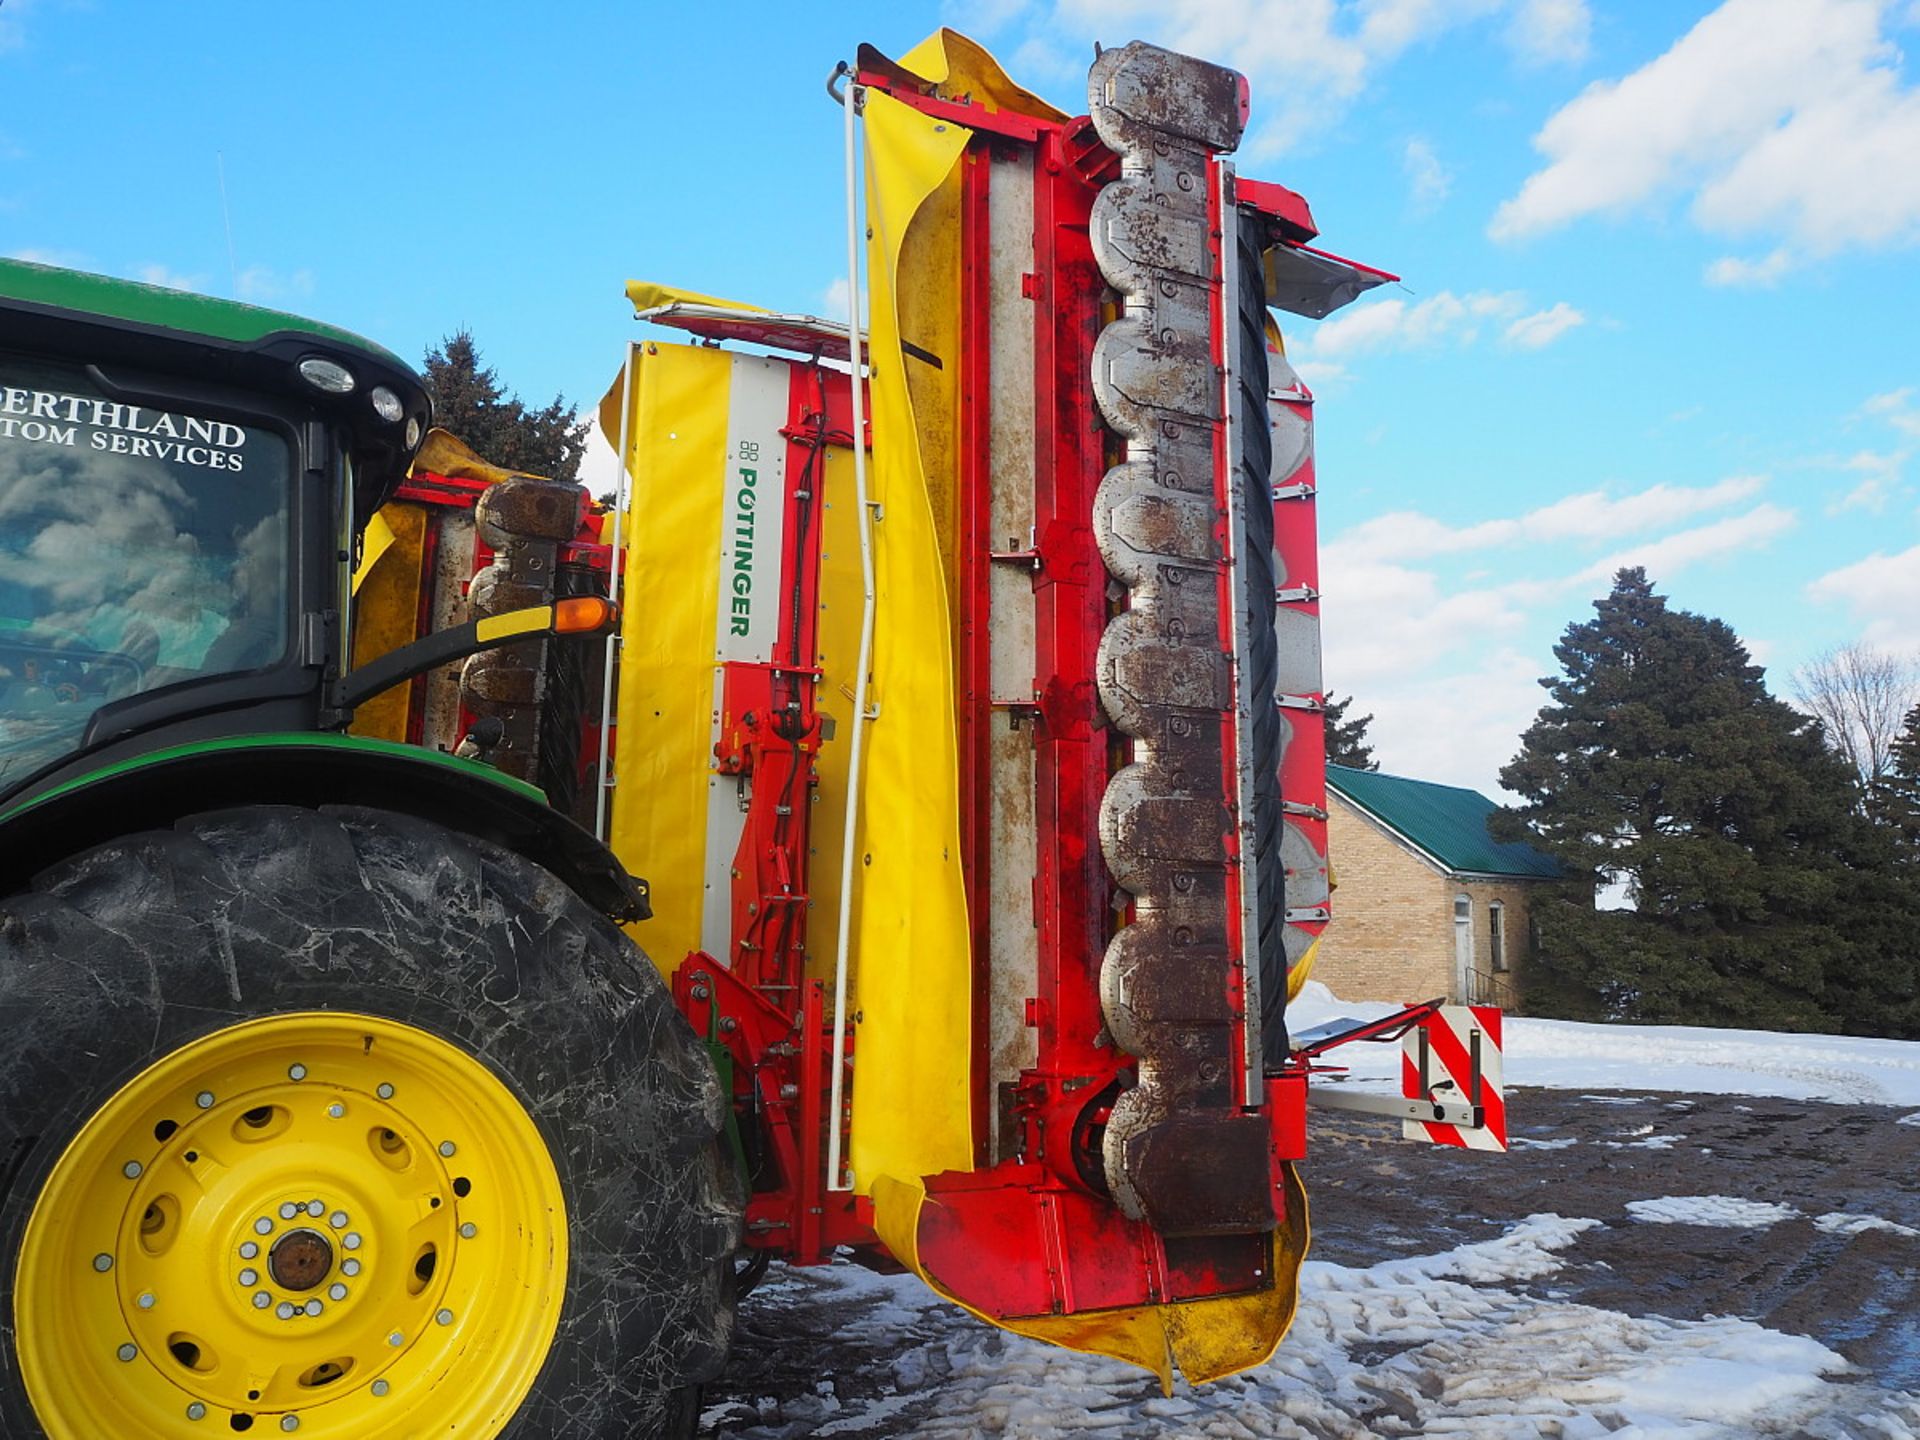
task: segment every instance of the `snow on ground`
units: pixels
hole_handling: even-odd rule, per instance
[[[1749,1200],[1721,1195],[1666,1197],[1628,1202],[1625,1208],[1635,1219],[1648,1223],[1701,1225],[1730,1228],[1755,1228],[1768,1226],[1794,1217],[1800,1213],[1789,1205]]]
[[[1920,1106],[1920,1043],[1852,1037],[1688,1027],[1591,1024],[1520,1017],[1504,1018],[1505,1081],[1509,1088],[1541,1087],[1645,1092],[1649,1090],[1772,1096],[1843,1103]],[[1296,1032],[1344,1017],[1373,1019],[1401,1008],[1392,1004],[1342,1001],[1319,982],[1309,982],[1288,1011],[1289,1026]],[[1362,1043],[1336,1048],[1327,1060],[1348,1066],[1350,1081],[1365,1089],[1399,1093],[1399,1045]],[[1920,1113],[1901,1122],[1920,1124]]]
[[[909,1276],[880,1277],[844,1264],[824,1272],[783,1272],[759,1302],[791,1307],[793,1323],[808,1325],[807,1310],[860,1308],[862,1331],[880,1331],[893,1358],[891,1383],[869,1398],[842,1398],[827,1384],[815,1395],[717,1406],[706,1415],[707,1433],[757,1438],[792,1435],[963,1437],[1056,1440],[1094,1434],[1114,1440],[1253,1440],[1257,1437],[1467,1436],[1475,1440],[1595,1440],[1611,1434],[1634,1440],[1734,1440],[1738,1437],[1920,1437],[1920,1396],[1878,1388],[1819,1342],[1726,1317],[1692,1321],[1642,1317],[1517,1293],[1508,1286],[1554,1274],[1597,1220],[1537,1214],[1509,1227],[1503,1235],[1432,1255],[1354,1268],[1309,1261],[1302,1269],[1300,1307],[1291,1333],[1271,1362],[1243,1375],[1163,1398],[1152,1378],[1121,1364],[1037,1344],[992,1329],[936,1299]]]
[[[1920,1237],[1920,1230],[1888,1220],[1882,1217],[1841,1212],[1833,1212],[1816,1217],[1812,1223],[1823,1232],[1849,1236],[1868,1231],[1882,1231],[1905,1237]]]

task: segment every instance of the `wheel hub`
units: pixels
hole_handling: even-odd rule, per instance
[[[425,1431],[480,1440],[496,1433],[530,1386],[552,1336],[564,1287],[566,1230],[557,1173],[531,1119],[488,1069],[425,1032],[370,1017],[329,1014],[255,1021],[184,1046],[128,1085],[94,1116],[55,1166],[27,1227],[15,1293],[16,1330],[35,1415],[52,1440],[206,1434],[205,1418],[224,1418],[234,1430],[342,1420],[324,1433],[393,1440]]]
[[[306,1292],[316,1288],[331,1274],[334,1258],[333,1247],[327,1239],[316,1231],[304,1228],[286,1234],[276,1241],[269,1255],[268,1267],[274,1281],[283,1288],[295,1292]]]

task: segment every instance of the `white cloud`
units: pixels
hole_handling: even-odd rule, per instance
[[[1660,582],[1701,561],[1722,558],[1737,552],[1762,547],[1797,524],[1796,513],[1770,503],[1763,503],[1746,513],[1628,547],[1584,569],[1572,579],[1581,582],[1609,580],[1619,568],[1638,566],[1646,569],[1652,578]]]
[[[1601,490],[1572,495],[1514,518],[1501,518],[1455,528],[1418,512],[1395,512],[1361,523],[1328,542],[1324,550],[1331,555],[1350,553],[1377,561],[1419,559],[1525,543],[1610,540],[1626,534],[1662,528],[1754,497],[1765,485],[1763,478],[1746,475],[1699,487],[1660,484],[1616,498]]]
[[[301,269],[284,276],[266,266],[254,265],[240,272],[236,278],[236,298],[255,304],[276,304],[311,297],[314,287],[314,278],[310,270]]]
[[[1368,686],[1361,696],[1360,712],[1374,714],[1368,737],[1384,770],[1444,784],[1461,785],[1499,799],[1498,771],[1520,751],[1519,737],[1548,699],[1538,680],[1553,667],[1550,657],[1529,655],[1514,646],[1500,645],[1452,673],[1386,679]]]
[[[1570,496],[1518,516],[1453,527],[1414,512],[1377,517],[1337,535],[1322,550],[1325,681],[1338,692],[1355,694],[1375,718],[1369,734],[1385,769],[1494,792],[1499,769],[1513,756],[1519,735],[1545,700],[1537,680],[1554,668],[1543,641],[1538,655],[1525,654],[1524,636],[1537,634],[1542,617],[1573,613],[1577,599],[1599,593],[1622,565],[1645,564],[1660,581],[1698,562],[1764,546],[1795,523],[1792,513],[1767,503],[1705,525],[1656,536],[1574,571],[1555,544],[1617,540],[1637,530],[1661,531],[1700,513],[1750,500],[1765,482],[1755,477],[1737,477],[1699,487],[1659,485],[1618,497],[1599,492]],[[1524,545],[1527,549],[1459,579],[1421,564],[1448,555]],[[1486,574],[1512,577],[1484,584]]]
[[[1543,348],[1586,321],[1584,313],[1563,301],[1557,303],[1549,309],[1523,316],[1510,324],[1504,333],[1507,342],[1520,348],[1532,350]]]
[[[1920,629],[1916,629],[1914,617],[1920,614],[1920,544],[1898,554],[1877,553],[1821,576],[1806,586],[1806,594],[1816,603],[1844,605],[1863,626],[1860,639],[1870,645],[1908,655],[1920,654]]]
[[[25,43],[25,21],[38,0],[13,0],[0,6],[0,55],[19,48]]]
[[[1718,287],[1773,288],[1793,267],[1795,262],[1792,253],[1785,247],[1781,247],[1754,261],[1734,256],[1719,257],[1707,266],[1704,273],[1706,283]]]
[[[1907,451],[1888,453],[1862,450],[1841,463],[1840,468],[1862,477],[1851,490],[1828,507],[1828,514],[1833,515],[1856,509],[1862,509],[1875,514],[1883,513],[1887,503],[1900,485],[1905,463],[1911,453]]]
[[[1522,0],[1515,9],[1507,31],[1507,43],[1523,61],[1535,65],[1555,63],[1579,63],[1587,57],[1591,34],[1591,17],[1585,0]]]
[[[1467,344],[1477,339],[1482,322],[1515,318],[1525,307],[1525,297],[1517,292],[1474,292],[1461,297],[1445,290],[1427,299],[1413,302],[1395,298],[1354,306],[1319,324],[1310,337],[1310,350],[1316,358],[1398,348],[1420,348],[1448,341]]]
[[[1294,372],[1316,393],[1338,385],[1348,379],[1350,374],[1346,367],[1336,362],[1301,359],[1293,361]]]
[[[1904,83],[1900,52],[1882,35],[1883,0],[1725,0],[1662,55],[1622,79],[1596,83],[1550,117],[1533,142],[1548,162],[1496,211],[1489,231],[1497,239],[1518,239],[1552,230],[1588,215],[1623,213],[1676,193],[1692,192],[1692,219],[1712,233],[1782,235],[1790,251],[1822,256],[1852,247],[1905,244],[1920,238],[1920,93]],[[1724,271],[1731,278],[1768,265],[1771,258]]]
[[[204,293],[206,286],[206,276],[177,272],[162,264],[148,263],[135,267],[132,277],[146,284],[184,291]]]
[[[1896,429],[1910,435],[1920,436],[1920,402],[1915,401],[1916,387],[1909,386],[1872,396],[1860,407],[1863,414],[1882,420]]]
[[[1374,682],[1426,672],[1449,655],[1469,647],[1489,633],[1514,631],[1526,620],[1526,603],[1535,597],[1532,585],[1465,588],[1446,586],[1435,573],[1375,560],[1353,549],[1329,549],[1321,558],[1327,596],[1322,608],[1330,683],[1340,690],[1367,689],[1371,706]]]
[[[822,318],[835,319],[844,322],[848,312],[850,293],[850,281],[843,275],[831,281],[822,292],[819,303],[821,307],[819,314]]]
[[[92,263],[91,257],[81,252],[56,248],[21,247],[6,251],[9,258],[30,263],[74,269],[88,268]]]
[[[1433,211],[1445,200],[1450,191],[1453,177],[1441,163],[1430,142],[1423,137],[1416,136],[1407,141],[1403,151],[1402,168],[1409,181],[1411,202],[1416,212],[1424,214]]]
[[[1571,58],[1584,48],[1587,22],[1585,0],[1052,0],[1033,9],[1025,40],[1048,58],[1079,52],[1085,36],[1136,37],[1237,68],[1253,81],[1256,121],[1246,147],[1254,159],[1265,158],[1335,126],[1376,75],[1411,48],[1465,25],[1505,18],[1507,44],[1526,62]],[[1016,12],[1003,0],[968,0],[951,6],[956,24],[987,30],[1006,23]]]

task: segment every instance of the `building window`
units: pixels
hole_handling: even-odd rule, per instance
[[[1504,907],[1502,902],[1494,901],[1489,903],[1489,950],[1492,969],[1496,972],[1505,972],[1509,968],[1504,941]]]

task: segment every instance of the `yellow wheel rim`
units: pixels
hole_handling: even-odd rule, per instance
[[[417,1028],[374,1017],[316,1011],[251,1021],[184,1045],[129,1082],[88,1121],[55,1165],[28,1221],[15,1282],[15,1338],[34,1415],[52,1440],[288,1433],[370,1440],[428,1435],[480,1440],[496,1435],[524,1400],[554,1339],[567,1277],[566,1215],[558,1173],[534,1120],[494,1073],[472,1056]]]

